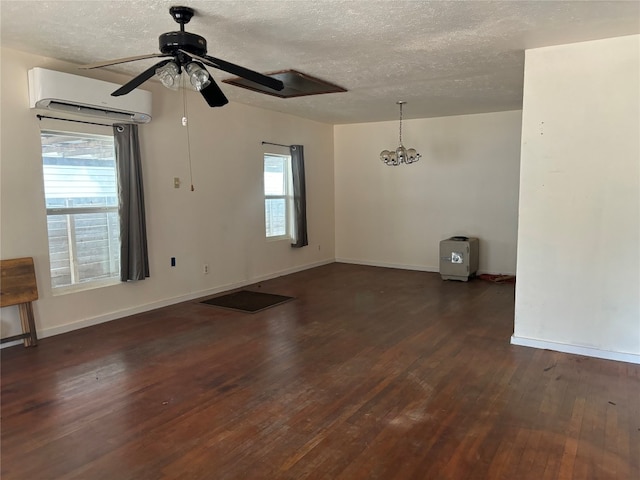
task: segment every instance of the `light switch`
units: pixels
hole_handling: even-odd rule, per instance
[[[179,177],[174,177],[174,188],[180,188],[180,186],[181,182]]]

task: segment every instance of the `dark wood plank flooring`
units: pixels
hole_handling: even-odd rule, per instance
[[[475,280],[468,283],[441,281],[438,274],[342,264],[332,264],[257,284],[253,289],[296,297],[294,301],[252,315],[188,302],[42,340],[37,348],[10,347],[1,351],[1,479],[23,479],[391,479],[640,479],[640,366],[509,345],[513,328],[514,286]]]

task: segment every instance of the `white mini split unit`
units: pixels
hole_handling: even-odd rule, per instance
[[[28,71],[30,108],[44,109],[102,118],[112,121],[117,121],[137,123],[147,123],[151,121],[151,93],[144,90],[135,89],[126,96],[116,97],[111,96],[111,92],[118,89],[120,85],[76,75],[45,69],[37,67]]]

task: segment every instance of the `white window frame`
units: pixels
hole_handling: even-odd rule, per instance
[[[69,285],[54,286],[50,263],[51,290],[53,295],[59,295],[120,284],[119,263],[116,256],[109,254],[109,262],[117,268],[117,274],[106,278],[99,278],[91,279],[80,282],[78,272],[77,243],[75,239],[75,215],[79,214],[102,213],[114,213],[118,214],[119,206],[75,207],[46,207],[46,183],[44,177],[44,155],[42,155],[43,183],[45,185],[44,196],[47,224],[47,244],[50,244],[49,235],[48,220],[50,216],[67,216],[69,241],[68,247],[69,251],[70,273],[73,282]],[[113,133],[110,127],[94,127],[83,125],[79,125],[75,128],[70,129],[67,125],[43,129],[42,134],[76,135],[86,137],[113,137]],[[119,254],[120,244],[109,251],[117,249]],[[115,174],[117,179],[117,166]],[[120,222],[118,217],[118,230]]]
[[[264,213],[265,225],[264,227],[266,239],[270,241],[287,240],[292,240],[293,224],[293,192],[291,162],[291,156],[286,154],[270,153],[265,153],[263,159],[263,173]],[[265,166],[268,157],[278,157],[284,159],[284,185],[285,189],[284,194],[279,195],[267,194],[265,190],[266,189],[265,180]],[[281,235],[269,235],[267,228],[267,222],[266,217],[267,207],[266,205],[268,200],[276,200],[281,199],[285,200],[285,233]]]

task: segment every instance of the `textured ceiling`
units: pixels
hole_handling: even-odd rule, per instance
[[[636,1],[385,1],[363,0],[193,1],[189,0],[99,1],[0,1],[1,43],[6,47],[80,64],[157,52],[159,34],[179,29],[167,11],[171,5],[188,5],[197,11],[186,30],[207,38],[208,54],[261,72],[294,69],[349,89],[344,93],[286,99],[264,95],[221,83],[221,87],[230,100],[333,124],[390,120],[398,118],[396,100],[406,100],[405,118],[430,117],[521,109],[524,49],[640,33],[640,3]],[[114,66],[109,70],[133,76],[152,64],[152,60]],[[232,76],[211,68],[217,81]]]

